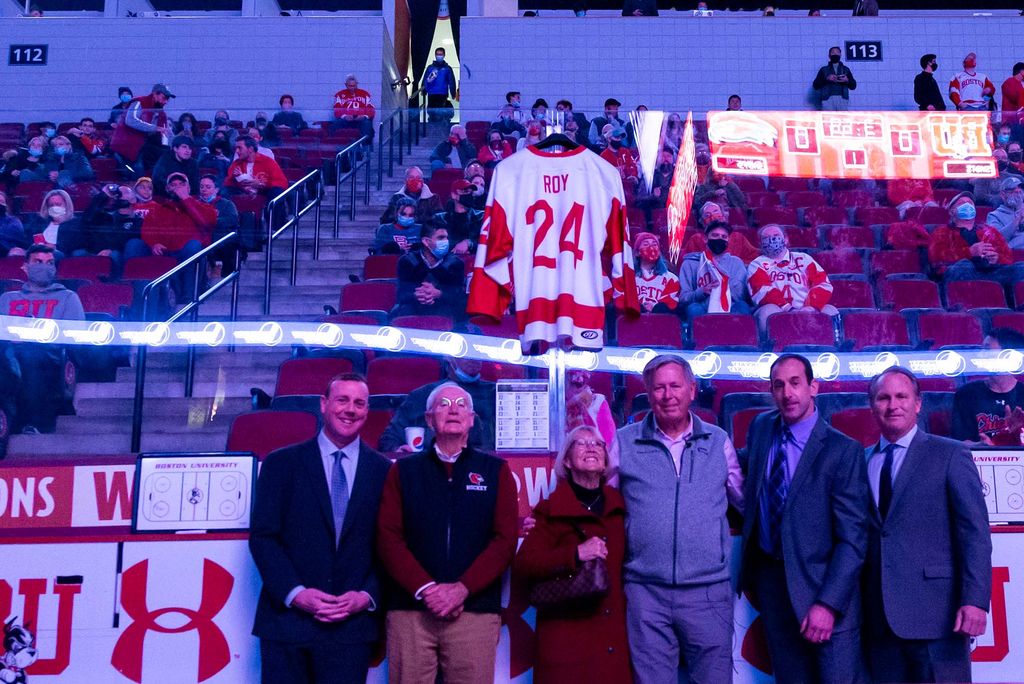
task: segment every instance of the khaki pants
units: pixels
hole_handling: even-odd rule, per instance
[[[434,684],[440,668],[445,684],[492,684],[494,679],[496,650],[499,638],[500,620],[498,614],[465,612],[454,620],[438,619],[427,611],[390,611],[386,619],[389,684]]]

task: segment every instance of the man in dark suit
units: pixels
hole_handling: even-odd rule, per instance
[[[980,479],[968,448],[960,442],[924,433],[916,425],[921,406],[920,388],[917,378],[904,368],[892,367],[875,377],[869,387],[871,408],[882,435],[878,445],[867,450],[867,470],[872,496],[868,551],[864,577],[864,633],[872,679],[878,682],[966,682],[971,680],[969,638],[984,633],[991,592],[991,542],[988,516]]]
[[[868,489],[860,445],[828,426],[816,411],[814,400],[818,388],[809,360],[794,354],[783,354],[770,366],[771,393],[779,410],[760,415],[751,425],[748,441],[740,590],[750,590],[760,609],[777,682],[860,682],[865,678],[859,637],[860,613],[859,579],[867,543]]]
[[[316,439],[274,452],[264,461],[256,487],[249,546],[263,583],[252,633],[261,639],[262,681],[267,684],[296,683],[364,684],[367,676],[372,646],[380,631],[377,610],[381,600],[374,551],[377,513],[390,462],[360,441],[359,434],[369,412],[369,395],[365,377],[351,372],[333,377],[320,401],[324,427]]]

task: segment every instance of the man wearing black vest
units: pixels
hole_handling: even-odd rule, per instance
[[[466,445],[474,419],[472,396],[453,382],[439,385],[428,397],[426,420],[437,439],[425,452],[401,459],[386,479],[378,523],[378,550],[382,563],[395,585],[389,593],[389,612],[386,619],[389,680],[391,684],[433,683],[439,670],[446,684],[490,684],[494,681],[495,655],[499,637],[501,598],[501,576],[514,556],[517,539],[517,495],[510,469],[503,460],[478,452]]]

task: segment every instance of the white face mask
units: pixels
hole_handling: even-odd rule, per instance
[[[57,205],[58,206],[52,206],[48,208],[47,212],[51,219],[56,219],[62,218],[66,215],[67,211],[65,207]]]

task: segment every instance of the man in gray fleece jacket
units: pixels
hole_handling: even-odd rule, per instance
[[[736,452],[722,429],[702,421],[688,410],[695,397],[696,380],[688,363],[678,356],[660,355],[648,363],[642,376],[653,411],[641,422],[621,428],[616,435],[620,488],[626,503],[627,549],[624,574],[627,603],[627,627],[636,684],[658,684],[677,681],[681,655],[691,682],[727,682],[732,680],[733,594],[729,584],[731,540],[726,513],[729,504],[743,511],[743,478]]]
[[[727,289],[730,294],[730,305],[727,312],[747,314],[752,312],[747,291],[747,269],[742,260],[728,252],[728,242],[732,229],[728,222],[714,221],[705,228],[707,243],[705,251],[686,254],[680,266],[679,275],[680,290],[679,295],[680,311],[685,311],[687,320],[692,321],[695,317],[709,313],[712,293],[718,298],[717,312],[726,308],[722,305],[723,291]]]

